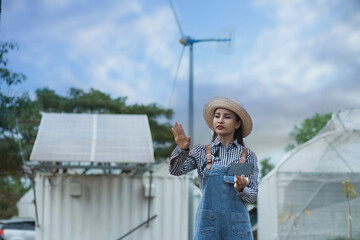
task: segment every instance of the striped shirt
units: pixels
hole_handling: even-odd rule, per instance
[[[203,178],[203,172],[207,165],[206,158],[206,150],[205,145],[197,144],[190,150],[182,150],[177,146],[172,153],[170,159],[169,171],[171,175],[179,176],[187,173],[195,169],[197,169],[200,187],[202,190]],[[212,161],[213,165],[229,166],[231,162],[239,163],[243,146],[238,143],[236,139],[227,147],[216,138],[210,145],[211,149],[211,153],[214,157]],[[258,184],[257,180],[259,171],[258,167],[256,154],[249,149],[246,158],[246,162],[250,163],[254,163],[254,174],[249,176],[249,184],[238,194],[243,201],[249,203],[253,203],[257,200]]]

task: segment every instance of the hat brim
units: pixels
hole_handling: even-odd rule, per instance
[[[220,97],[210,100],[204,107],[203,114],[206,122],[210,129],[214,131],[213,124],[213,120],[215,112],[216,109],[221,108],[227,109],[232,111],[236,114],[238,115],[242,122],[243,134],[243,139],[251,133],[253,124],[252,125],[252,120],[250,116],[247,112],[242,106],[241,104],[231,99]]]

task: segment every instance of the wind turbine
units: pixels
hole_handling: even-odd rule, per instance
[[[193,46],[195,43],[206,42],[231,42],[231,34],[229,38],[219,38],[199,39],[195,39],[185,35],[183,31],[175,10],[171,1],[169,0],[170,5],[176,21],[178,27],[181,35],[180,42],[183,46],[178,63],[175,76],[173,88],[174,89],[175,84],[182,57],[185,47],[189,46],[189,59],[190,57],[189,64],[189,112],[188,116],[189,128],[189,134],[193,140],[194,139],[193,128],[193,108],[194,110],[193,103]],[[188,239],[193,239],[193,210],[193,192],[191,187],[189,187],[189,211],[188,215],[189,225]],[[193,146],[193,141],[191,141],[191,149]]]
[[[181,61],[184,50],[184,48],[188,46],[189,48],[189,103],[189,112],[188,117],[189,131],[189,135],[190,135],[192,139],[194,139],[193,128],[193,108],[194,110],[193,103],[193,46],[195,43],[206,42],[229,42],[229,44],[232,40],[231,37],[231,33],[229,37],[230,38],[217,38],[199,39],[195,39],[189,36],[186,36],[183,31],[180,22],[178,18],[174,7],[171,1],[172,0],[169,0],[170,5],[176,21],[181,37],[179,41],[183,46],[180,56],[175,76],[176,80]],[[191,141],[191,148],[193,145],[193,141]]]

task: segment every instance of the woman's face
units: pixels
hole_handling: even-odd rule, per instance
[[[218,135],[233,135],[236,129],[240,127],[241,123],[237,118],[236,114],[233,112],[229,110],[221,108],[219,108],[215,110],[215,112],[213,120],[213,127],[215,131]]]

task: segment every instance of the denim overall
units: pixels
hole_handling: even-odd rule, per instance
[[[198,207],[195,220],[195,225],[194,240],[253,240],[250,219],[248,211],[243,202],[237,194],[237,192],[234,187],[234,176],[229,174],[230,172],[230,168],[226,166],[218,166],[214,165],[204,170],[203,185],[203,194]]]

